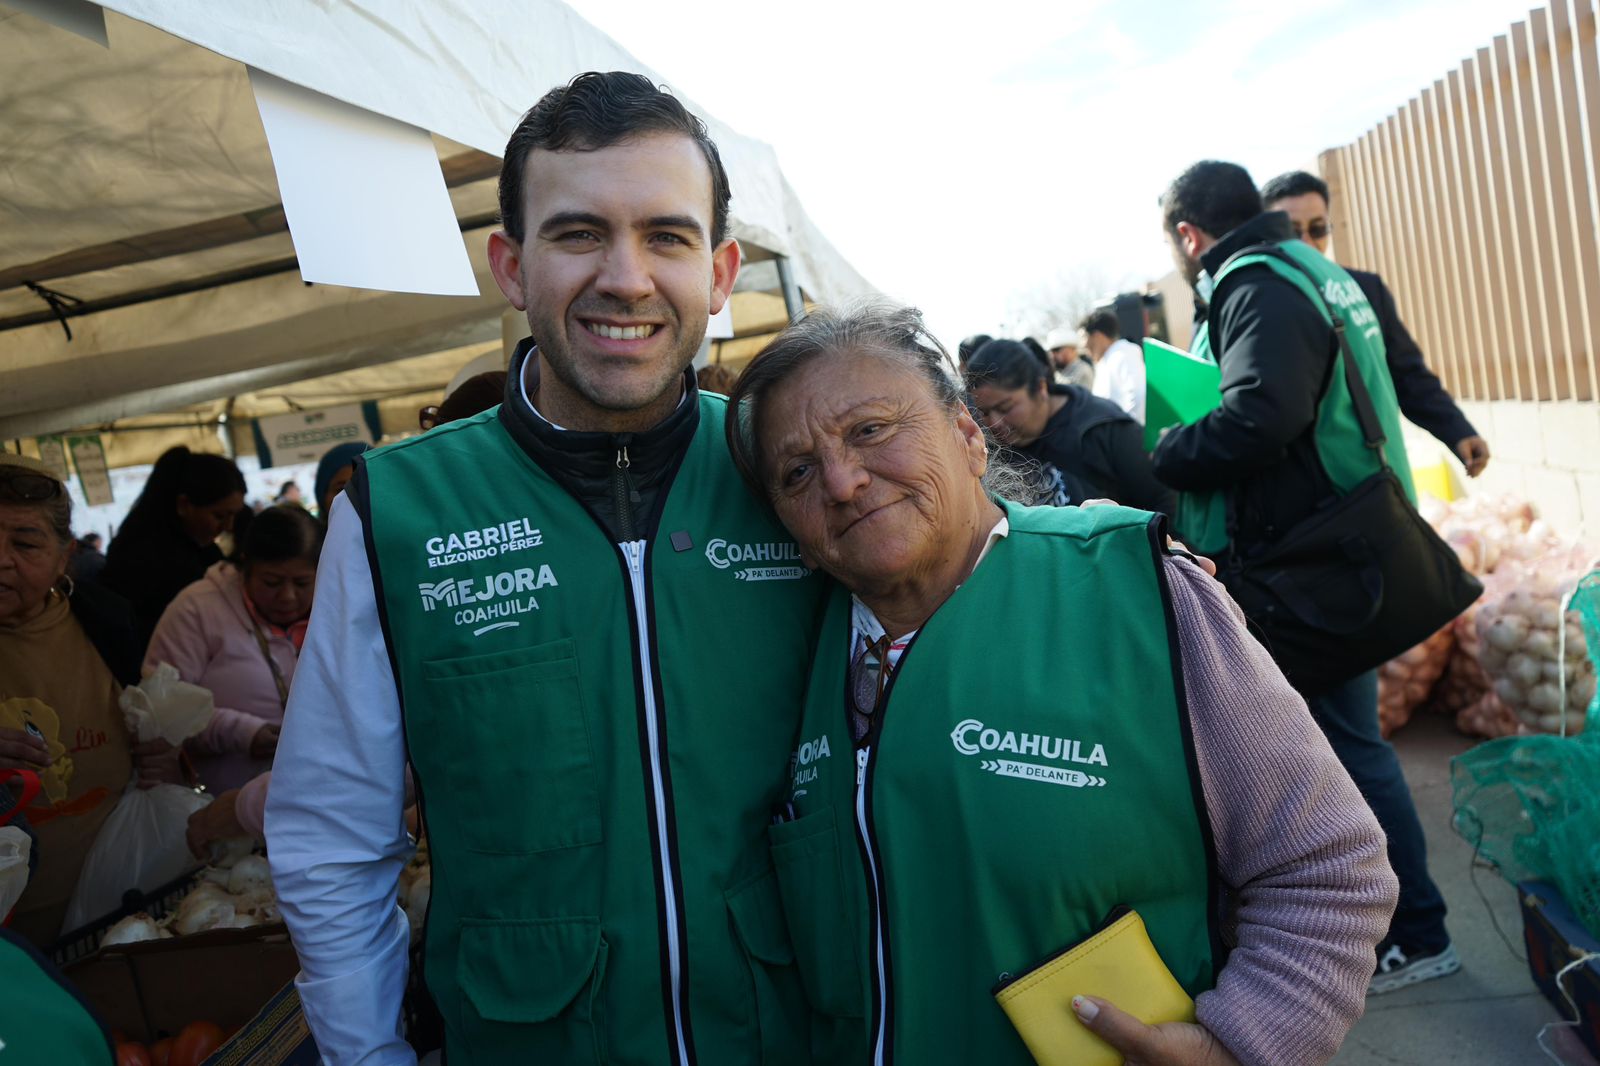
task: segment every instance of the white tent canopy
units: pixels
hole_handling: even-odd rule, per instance
[[[111,0],[104,4],[109,49],[28,14],[0,7],[0,352],[0,438],[24,437],[175,408],[352,368],[496,340],[506,305],[487,271],[483,241],[494,225],[498,154],[520,115],[545,90],[586,69],[631,69],[664,80],[555,0],[383,0],[359,5],[285,0],[220,5],[199,0]],[[432,134],[480,289],[477,297],[419,296],[301,282],[247,66]],[[782,255],[807,296],[831,302],[871,290],[808,220],[767,145],[735,133],[687,101],[706,120],[723,155],[734,192],[732,228],[752,260]],[[72,339],[51,311],[66,307]]]

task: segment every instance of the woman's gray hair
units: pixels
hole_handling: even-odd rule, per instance
[[[54,535],[63,546],[70,544],[74,539],[72,531],[72,502],[70,494],[65,484],[58,481],[59,490],[53,498],[37,502],[13,500],[8,496],[0,496],[0,502],[8,502],[18,506],[32,507],[42,514]],[[24,467],[6,463],[0,457],[0,472],[39,476],[39,472],[31,467]]]
[[[775,337],[742,373],[730,394],[726,430],[730,452],[741,475],[762,499],[769,495],[757,442],[766,398],[777,387],[815,359],[841,352],[891,360],[918,375],[942,408],[971,407],[948,352],[928,330],[918,309],[879,300],[867,300],[839,309],[815,307]],[[999,450],[984,429],[988,461],[982,484],[993,495],[1031,503],[1036,493],[1027,477],[999,458]],[[971,412],[981,428],[983,421]]]

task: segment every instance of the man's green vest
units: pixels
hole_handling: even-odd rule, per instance
[[[883,1063],[1025,1065],[1033,1061],[992,996],[993,986],[1091,934],[1114,907],[1127,903],[1141,914],[1168,968],[1192,995],[1211,987],[1221,959],[1215,938],[1213,853],[1183,693],[1174,617],[1158,558],[1163,535],[1152,515],[1120,508],[1027,508],[1007,504],[1010,532],[917,633],[894,672],[871,747],[853,751],[846,700],[852,629],[849,595],[836,591],[825,618],[792,775],[792,819],[772,828],[773,856],[808,997],[819,1016],[814,1032],[818,1062],[868,1062],[883,1024]]]
[[[1379,321],[1358,285],[1345,270],[1300,240],[1280,243],[1277,247],[1304,268],[1305,273],[1266,254],[1242,255],[1230,261],[1214,282],[1219,291],[1224,278],[1245,267],[1263,265],[1298,288],[1331,325],[1327,304],[1336,310],[1346,326],[1346,335],[1357,370],[1370,395],[1386,439],[1383,454],[1414,503],[1415,493],[1402,435],[1398,403],[1389,369]],[[1319,459],[1337,493],[1345,494],[1380,470],[1377,458],[1364,440],[1344,377],[1343,356],[1336,351],[1331,375],[1319,405],[1314,440]],[[1180,493],[1174,524],[1177,535],[1192,549],[1208,555],[1220,555],[1228,546],[1226,490]],[[1208,327],[1199,329],[1191,354],[1215,362]]]
[[[701,394],[699,428],[665,493],[657,535],[624,548],[507,433],[495,410],[372,453],[365,460],[369,499],[368,536],[434,868],[423,972],[445,1022],[447,1058],[453,1063],[807,1063],[805,1008],[764,835],[780,800],[823,594],[822,580],[804,569],[790,537],[742,486],[721,434],[726,400]]]

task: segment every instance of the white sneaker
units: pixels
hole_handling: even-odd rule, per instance
[[[1409,954],[1398,943],[1386,942],[1381,945],[1377,967],[1368,987],[1369,995],[1385,994],[1413,984],[1446,976],[1460,970],[1460,960],[1452,944],[1433,954]]]

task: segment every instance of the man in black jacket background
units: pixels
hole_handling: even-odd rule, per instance
[[[1378,317],[1386,349],[1389,368],[1401,409],[1406,418],[1444,443],[1462,461],[1470,478],[1480,476],[1490,459],[1489,443],[1478,433],[1426,363],[1421,350],[1400,319],[1393,295],[1378,274],[1345,266],[1346,271],[1357,281]],[[1266,210],[1287,212],[1294,235],[1327,255],[1332,229],[1328,217],[1330,201],[1328,186],[1322,179],[1301,170],[1278,175],[1260,189]]]
[[[1207,161],[1192,166],[1174,181],[1162,198],[1164,221],[1178,266],[1208,309],[1195,328],[1200,347],[1208,345],[1221,371],[1222,405],[1197,422],[1167,430],[1151,457],[1156,476],[1181,492],[1226,492],[1233,502],[1232,550],[1247,558],[1256,549],[1276,541],[1338,492],[1325,468],[1317,437],[1321,402],[1329,386],[1338,345],[1331,325],[1301,289],[1265,265],[1243,265],[1216,282],[1231,256],[1254,245],[1295,240],[1287,214],[1262,211],[1262,199],[1246,170],[1231,163]],[[1400,882],[1400,901],[1387,938],[1379,945],[1371,992],[1381,993],[1454,972],[1460,965],[1444,925],[1445,903],[1427,871],[1425,837],[1398,759],[1378,728],[1376,671],[1368,671],[1342,684],[1306,695],[1309,709],[1386,831],[1390,861]]]

